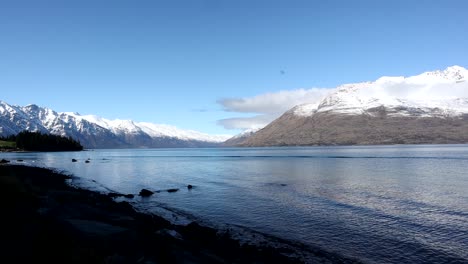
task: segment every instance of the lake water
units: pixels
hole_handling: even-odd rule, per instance
[[[320,248],[369,263],[468,263],[468,145],[315,147],[269,148],[162,149],[100,150],[60,153],[1,153],[2,158],[13,159],[24,159],[26,163],[49,167],[58,168],[81,178],[72,180],[74,184],[104,191],[108,190],[136,194],[143,188],[154,190],[181,188],[176,193],[160,192],[147,199],[136,197],[132,201],[139,209],[162,214],[175,221],[197,220],[216,226],[226,226],[245,231],[244,236],[252,238],[256,232],[304,244],[308,247]],[[189,184],[196,186],[191,191],[185,187]],[[72,163],[71,158],[76,158],[79,162]],[[91,163],[83,162],[89,158]]]

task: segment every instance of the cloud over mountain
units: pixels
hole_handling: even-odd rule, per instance
[[[279,117],[275,114],[267,114],[263,115],[258,115],[250,117],[229,118],[225,119],[218,120],[217,124],[222,126],[227,129],[239,129],[243,130],[250,129],[257,129],[261,128],[265,126],[276,118]]]
[[[251,97],[239,98],[227,98],[218,100],[218,103],[222,106],[225,111],[232,112],[257,114],[256,116],[248,117],[239,117],[219,120],[218,123],[227,129],[253,129],[262,127],[281,115],[282,113],[295,106],[301,104],[318,101],[330,92],[330,89],[322,88],[313,88],[311,89],[299,89],[287,91],[287,90],[271,93],[266,93]]]

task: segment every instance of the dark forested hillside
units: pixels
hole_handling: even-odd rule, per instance
[[[41,132],[36,132],[22,131],[18,135],[5,138],[3,140],[17,143],[16,144],[17,149],[32,151],[78,151],[83,150],[83,146],[77,141],[69,137],[64,137],[56,135],[40,133]]]

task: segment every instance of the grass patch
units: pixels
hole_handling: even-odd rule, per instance
[[[16,142],[12,141],[4,141],[0,140],[0,148],[9,149],[15,149],[16,147]]]

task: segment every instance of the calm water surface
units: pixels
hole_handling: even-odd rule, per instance
[[[134,198],[135,206],[143,210],[161,213],[181,219],[194,219],[217,225],[228,225],[299,242],[311,247],[317,247],[369,263],[468,263],[468,145],[426,145],[419,146],[314,147],[300,148],[232,148],[198,149],[100,150],[63,153],[1,153],[2,158],[23,159],[28,163],[61,169],[80,177],[73,183],[95,189],[116,191],[126,193],[138,193],[140,189],[164,190],[170,188],[181,188],[177,193],[161,192],[148,199]],[[196,187],[190,191],[185,187],[190,183]],[[80,162],[72,163],[71,158],[77,158]],[[83,163],[90,157],[91,163]]]

